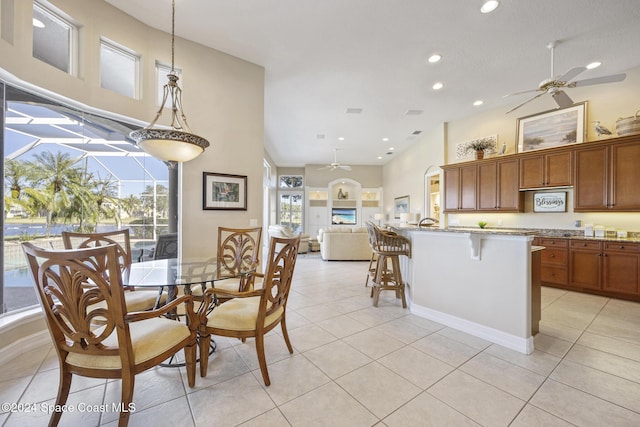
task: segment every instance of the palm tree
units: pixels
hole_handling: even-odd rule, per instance
[[[46,221],[46,236],[50,237],[51,223],[71,205],[75,194],[81,196],[84,188],[81,184],[81,171],[76,165],[81,158],[72,158],[69,154],[59,152],[55,154],[48,152],[34,154],[35,161],[29,162],[31,172],[32,188],[24,189],[31,202],[31,209],[44,210]]]

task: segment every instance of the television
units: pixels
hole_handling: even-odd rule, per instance
[[[332,208],[332,224],[339,225],[357,225],[357,220],[356,218],[357,214],[357,208]]]

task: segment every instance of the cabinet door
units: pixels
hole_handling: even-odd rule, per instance
[[[614,292],[635,295],[639,294],[640,248],[640,244],[633,244],[606,242],[603,260],[603,289]]]
[[[611,146],[611,182],[609,200],[609,208],[615,210],[640,210],[640,142],[628,144],[615,144]]]
[[[608,209],[607,193],[608,181],[607,177],[608,173],[608,147],[596,147],[587,149],[579,149],[575,151],[575,175],[574,198],[574,211],[595,211]]]
[[[545,155],[545,180],[544,185],[548,187],[565,186],[573,185],[572,168],[572,154],[570,150],[565,152],[557,153]]]
[[[444,169],[444,208],[445,212],[449,212],[458,211],[460,204],[460,168],[452,168],[450,169]]]
[[[544,155],[537,155],[539,156],[526,157],[519,160],[520,164],[519,165],[520,172],[519,173],[519,186],[521,189],[528,188],[539,188],[544,186]]]
[[[583,288],[596,289],[600,289],[600,274],[601,256],[600,252],[576,250],[572,250],[570,253],[570,285]]]
[[[498,199],[498,164],[494,161],[478,165],[478,209],[494,211],[499,208]]]
[[[460,209],[473,211],[476,210],[477,176],[477,169],[475,165],[471,166],[460,167]]]
[[[518,166],[519,164],[517,160],[510,160],[506,161],[497,161],[497,206],[500,211],[522,212],[524,208],[523,198],[524,194],[519,191],[518,178]]]

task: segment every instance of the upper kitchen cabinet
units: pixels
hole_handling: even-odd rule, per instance
[[[443,167],[444,173],[444,186],[445,190],[444,201],[444,212],[453,212],[476,211],[476,205],[477,168],[475,164],[470,165],[468,164],[464,166],[449,166]]]
[[[520,157],[519,162],[519,186],[521,190],[570,186],[573,184],[572,179],[572,153],[570,150],[558,151],[560,152],[530,154]]]
[[[588,144],[575,150],[575,175],[574,198],[574,211],[635,211],[640,210],[640,140],[636,137],[631,140],[627,138],[603,145],[592,146]]]
[[[480,163],[477,167],[477,187],[478,191],[477,200],[477,207],[479,211],[499,212],[523,212],[524,208],[523,198],[524,193],[520,192],[518,186],[518,159],[504,159],[496,160],[492,160]]]

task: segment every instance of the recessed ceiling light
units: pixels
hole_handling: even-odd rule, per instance
[[[382,156],[378,156],[377,158],[378,160],[382,159]]]
[[[381,139],[383,140],[382,141],[386,142],[390,139],[386,137],[385,137]]]
[[[475,106],[479,106],[483,104],[485,102],[481,100],[477,100],[472,104]]]
[[[495,0],[488,0],[482,5],[480,10],[481,12],[486,14],[487,13],[493,12],[499,5],[499,1]]]
[[[595,61],[597,62],[593,62],[587,65],[586,68],[590,70],[598,67],[603,64],[601,62]]]
[[[440,82],[435,83],[432,87],[432,89],[437,90],[439,90],[443,88],[444,86],[444,84]]]
[[[343,137],[338,137],[338,140],[342,141],[346,138]]]
[[[431,63],[435,63],[439,62],[442,58],[443,57],[439,54],[433,54],[428,58],[428,62]]]
[[[389,147],[388,150],[390,151],[394,151],[395,148],[393,147]]]
[[[32,21],[32,25],[35,27],[40,28],[44,28],[45,26],[43,22],[35,18],[33,18]]]

